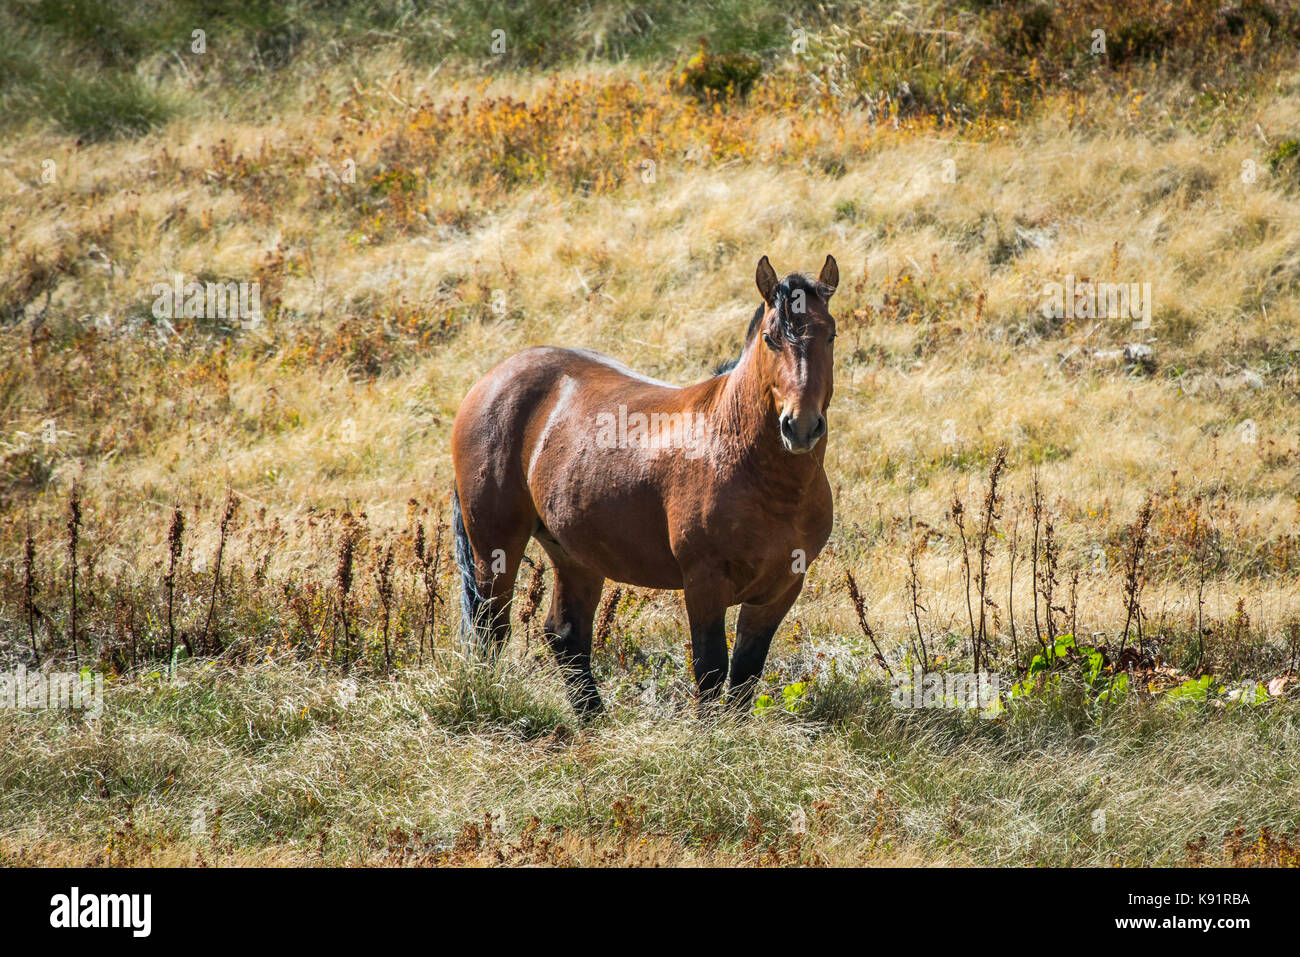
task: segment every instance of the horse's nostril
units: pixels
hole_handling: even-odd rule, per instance
[[[802,428],[795,416],[786,413],[779,416],[779,424],[781,435],[791,448],[798,447],[802,449],[810,448],[826,433],[827,427],[825,417],[819,414],[816,421]]]

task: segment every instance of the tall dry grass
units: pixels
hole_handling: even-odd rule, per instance
[[[1265,862],[1286,862],[1294,818],[1293,703],[1161,705],[1162,667],[1231,685],[1292,674],[1300,641],[1297,356],[1300,221],[1294,153],[1300,74],[1284,20],[1265,31],[1267,3],[1235,19],[1185,4],[1156,36],[1118,23],[1122,55],[1097,62],[1080,45],[1093,8],[1071,2],[1043,26],[1025,3],[979,12],[958,4],[908,5],[883,18],[876,4],[813,30],[806,57],[756,47],[762,74],[745,100],[684,88],[694,36],[649,60],[582,64],[519,72],[522,61],[420,65],[402,45],[373,43],[340,60],[299,39],[289,60],[241,86],[228,51],[205,81],[146,76],[179,107],[93,135],[26,107],[0,163],[0,418],[0,649],[7,664],[78,660],[114,677],[102,725],[3,711],[4,857],[16,860],[195,861],[221,852],[241,861],[646,861],[1166,863],[1242,856],[1238,826],[1269,829]],[[605,608],[597,671],[617,714],[600,728],[575,730],[530,619],[521,622],[505,676],[478,671],[453,657],[455,609],[446,551],[447,437],[461,395],[497,360],[539,342],[594,346],[645,372],[685,384],[738,350],[753,302],[753,261],[767,253],[782,271],[810,268],[832,251],[841,263],[837,378],[826,461],[836,498],[836,531],[776,642],[764,691],[812,682],[802,711],[702,730],[692,720],[680,598],[628,588]],[[881,667],[967,668],[973,654],[1011,675],[1065,631],[1106,649],[1111,667],[1132,644],[1155,690],[1103,716],[1081,696],[1034,697],[1012,717],[985,726],[948,714],[900,717],[889,705]],[[1152,284],[1152,329],[1122,321],[1045,319],[1042,287],[1069,276]],[[263,323],[154,317],[153,286],[175,276],[260,283]],[[996,520],[981,512],[996,450],[1006,449]],[[547,574],[519,581],[521,610],[544,602]],[[1105,805],[1126,824],[1097,837],[1090,814]],[[75,558],[67,524],[74,482],[81,498]],[[118,68],[106,53],[88,75],[109,83]],[[952,517],[963,502],[966,546]]]

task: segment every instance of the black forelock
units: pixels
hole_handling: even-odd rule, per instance
[[[805,316],[791,311],[790,304],[796,291],[801,291],[807,296],[816,296],[824,303],[828,300],[832,290],[821,282],[798,273],[793,273],[778,283],[774,290],[773,303],[777,316],[776,327],[778,332],[789,341],[797,341],[802,337],[806,323]],[[765,312],[765,305],[759,305],[749,325],[746,336],[746,344],[755,336]]]
[[[778,284],[774,292],[774,298],[778,316],[777,326],[780,333],[791,342],[798,341],[802,336],[805,323],[802,317],[792,316],[789,306],[790,299],[796,289],[819,297],[825,304],[834,291],[821,282],[796,273],[788,276]],[[766,304],[760,304],[750,320],[745,339],[746,348],[757,334],[766,311]],[[715,369],[715,375],[731,371],[740,361],[738,357],[719,364]]]

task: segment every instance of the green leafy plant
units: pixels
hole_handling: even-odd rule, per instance
[[[1190,679],[1166,693],[1166,699],[1176,701],[1192,701],[1203,702],[1207,700],[1213,688],[1213,676],[1205,675],[1199,678]]]
[[[1103,652],[1095,647],[1079,644],[1073,634],[1063,634],[1056,637],[1052,645],[1033,657],[1024,679],[1012,686],[1009,698],[1023,698],[1049,690],[1059,690],[1063,674],[1081,682],[1091,698],[1104,702],[1124,697],[1130,687],[1127,674],[1114,674],[1107,666]]]
[[[782,689],[779,703],[771,694],[760,695],[755,704],[754,715],[761,715],[774,709],[792,714],[798,714],[807,704],[806,696],[811,686],[811,681],[802,681],[789,684]]]

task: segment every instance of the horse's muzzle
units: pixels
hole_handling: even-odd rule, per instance
[[[826,433],[827,427],[825,416],[819,413],[810,423],[801,423],[793,416],[786,414],[780,415],[780,429],[782,442],[787,451],[797,454],[809,452]]]

